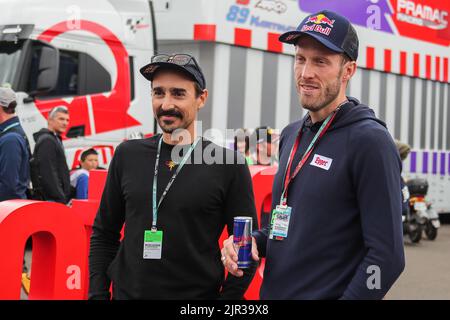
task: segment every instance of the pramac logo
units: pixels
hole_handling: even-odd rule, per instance
[[[85,125],[85,134],[86,136],[134,126],[141,124],[127,113],[130,105],[130,74],[129,57],[125,47],[119,39],[109,30],[101,25],[91,21],[80,20],[78,30],[86,31],[94,34],[101,38],[109,48],[113,54],[117,69],[117,79],[115,84],[110,93],[105,94],[103,93],[84,96],[77,96],[73,98],[67,99],[36,100],[36,106],[46,119],[49,111],[56,106],[64,106],[68,107],[70,114],[70,127]],[[58,36],[64,33],[74,31],[74,29],[65,20],[51,27],[38,36],[38,40],[46,41],[50,43]]]
[[[449,14],[446,10],[444,10],[412,1],[404,0],[398,0],[397,7],[397,19],[408,23],[427,27],[431,29],[438,30],[446,29],[448,27],[448,23],[447,18]]]

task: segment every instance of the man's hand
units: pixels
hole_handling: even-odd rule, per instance
[[[237,277],[243,277],[243,271],[239,269],[237,264],[238,258],[237,252],[233,242],[233,234],[229,238],[224,241],[222,251],[221,250],[222,257],[222,261],[226,269],[233,275]],[[256,241],[254,237],[252,237],[252,257],[255,261],[259,261],[259,254],[257,248]]]

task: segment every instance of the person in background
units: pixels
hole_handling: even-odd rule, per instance
[[[35,194],[42,200],[57,202],[65,204],[69,202],[71,193],[70,182],[70,174],[67,163],[61,136],[67,129],[69,122],[69,110],[65,107],[55,107],[49,112],[48,121],[48,128],[44,128],[33,134],[36,144],[34,150],[31,168],[32,173],[31,176]]]
[[[15,109],[17,105],[15,92],[11,88],[0,87],[0,201],[15,199],[26,199],[30,178],[29,160],[31,153],[29,143],[25,133],[15,113]],[[30,286],[30,278],[28,274],[28,269],[24,259],[22,274],[22,285],[26,294],[28,294]]]
[[[71,185],[75,190],[75,199],[88,199],[88,192],[89,172],[94,169],[98,169],[98,154],[96,150],[91,148],[86,150],[81,154],[80,163],[80,168],[72,172],[70,176],[70,181]]]
[[[248,165],[253,165],[254,163],[253,159],[250,152],[250,144],[249,133],[247,129],[239,129],[237,134],[235,135],[234,140],[234,150],[240,152],[243,156],[244,154],[247,164]]]
[[[9,88],[0,87],[0,201],[15,199],[27,199],[27,190],[30,178],[29,165],[30,150],[28,140],[24,131],[20,124],[18,117],[15,114],[15,109],[17,105],[15,92]]]
[[[254,164],[260,165],[264,165],[268,166],[274,164],[275,160],[276,148],[275,144],[277,135],[275,135],[275,130],[268,126],[262,126],[257,128],[256,128],[253,134],[256,138],[251,140],[253,141],[256,140],[256,159],[254,159]]]
[[[402,215],[407,215],[409,208],[409,203],[410,195],[408,187],[407,187],[405,179],[404,179],[402,175],[401,179],[402,195]],[[400,158],[403,162],[406,159],[409,154],[411,150],[411,148],[409,145],[398,140],[394,140],[397,148],[399,152]]]

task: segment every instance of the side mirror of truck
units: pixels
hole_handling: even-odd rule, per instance
[[[59,50],[52,46],[42,46],[39,64],[36,91],[34,92],[34,96],[41,95],[52,91],[56,87],[58,79],[59,67]]]

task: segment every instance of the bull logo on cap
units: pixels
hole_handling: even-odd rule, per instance
[[[333,27],[335,20],[332,20],[323,14],[317,14],[319,15],[309,17],[307,21],[307,23],[309,23],[311,22],[315,24],[326,24],[330,26],[331,27]]]

